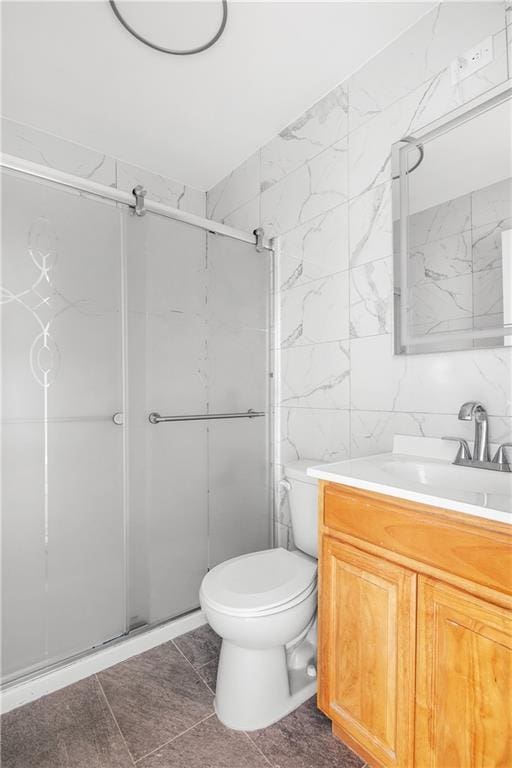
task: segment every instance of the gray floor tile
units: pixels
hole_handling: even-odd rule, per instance
[[[200,627],[176,638],[174,641],[178,648],[195,667],[201,666],[208,662],[218,658],[221,644],[221,639],[207,624]]]
[[[213,697],[207,687],[171,642],[169,642],[97,674],[103,689],[130,750],[135,759],[140,758],[194,725],[213,712]]]
[[[331,734],[331,722],[316,708],[315,696],[279,722],[262,730],[251,732],[250,736],[275,768],[362,768],[364,762],[346,746]]]
[[[2,716],[2,768],[131,768],[133,764],[129,753],[109,710],[97,681],[93,676]]]
[[[219,659],[217,658],[197,668],[197,672],[213,692],[216,690],[216,682],[218,667],[218,663]]]
[[[175,740],[141,761],[137,765],[141,768],[269,768],[268,763],[250,741],[245,734],[227,729],[217,720],[216,716],[212,716]]]

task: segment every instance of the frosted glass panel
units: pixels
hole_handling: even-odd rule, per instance
[[[187,225],[149,214],[142,219],[125,214],[128,299],[129,441],[130,473],[130,623],[132,627],[160,621],[198,606],[199,587],[207,568],[208,515],[206,422],[188,422],[153,425],[148,422],[149,412],[156,411],[163,415],[207,412],[206,368],[206,337],[205,232]]]
[[[68,657],[125,632],[124,584],[123,429],[112,422],[112,413],[122,411],[121,214],[117,208],[28,178],[5,173],[2,178],[2,315],[3,525],[3,668],[6,676]]]
[[[209,423],[209,517],[210,521],[209,566],[212,567],[225,560],[245,553],[264,549],[270,546],[270,525],[267,448],[268,440],[266,418],[218,421]]]
[[[231,239],[209,235],[207,281],[208,305],[208,383],[209,407],[212,412],[258,411],[269,412],[269,347],[270,253],[257,253],[253,246]],[[209,422],[208,430],[209,438],[209,566],[248,552],[264,549],[270,546],[269,441],[269,425],[268,416],[261,418]]]
[[[46,560],[45,551],[44,476],[44,431],[40,423],[17,421],[9,424],[4,421],[2,429],[2,674],[6,677],[38,664],[46,657],[46,611],[45,588]],[[14,330],[8,315],[4,312],[2,332],[3,339]]]

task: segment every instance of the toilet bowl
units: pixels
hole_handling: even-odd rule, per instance
[[[292,525],[295,533],[294,519],[301,518],[297,527],[300,550],[292,551],[278,548],[252,553],[231,559],[213,568],[204,578],[200,590],[201,606],[210,625],[222,639],[217,680],[215,704],[216,714],[224,725],[233,729],[249,731],[265,727],[282,718],[316,692],[316,620],[317,594],[316,481],[306,475],[307,467],[319,463],[311,460],[298,462],[286,468]]]

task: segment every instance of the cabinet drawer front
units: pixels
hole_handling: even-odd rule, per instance
[[[512,594],[512,537],[501,530],[492,530],[485,522],[472,517],[470,523],[440,510],[423,505],[341,486],[327,484],[324,488],[323,509],[323,525],[330,529],[354,537],[429,566],[507,594]]]
[[[336,724],[369,754],[384,766],[409,768],[412,764],[413,736],[415,599],[416,576],[406,569],[362,552],[350,546],[324,536],[320,560],[319,647],[320,667],[320,706]]]
[[[416,766],[423,768],[445,768],[449,766],[512,766],[512,730],[510,712],[512,697],[512,617],[509,611],[487,603],[434,580],[419,576],[418,601],[418,645],[416,735]]]

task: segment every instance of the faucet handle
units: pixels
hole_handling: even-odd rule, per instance
[[[512,442],[505,442],[500,444],[491,462],[498,465],[502,468],[510,471],[510,465],[506,453],[504,449],[507,447],[512,447]]]
[[[453,463],[455,464],[459,463],[464,460],[467,461],[471,461],[471,454],[470,449],[468,443],[465,439],[459,437],[451,436],[443,436],[442,439],[449,441],[454,441],[459,443],[458,451],[455,459]]]

